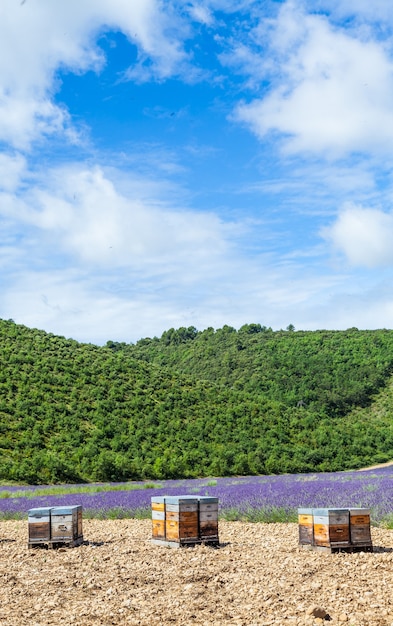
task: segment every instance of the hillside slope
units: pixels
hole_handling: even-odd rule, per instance
[[[374,351],[367,345],[368,363],[359,347],[353,350],[353,365],[344,350],[349,381],[352,367],[357,374],[343,388],[351,392],[331,406],[317,399],[326,397],[326,386],[321,394],[300,403],[295,399],[305,397],[293,383],[279,385],[281,379],[272,367],[264,392],[255,385],[239,385],[230,380],[201,379],[197,371],[181,372],[178,363],[168,361],[165,365],[138,350],[161,340],[146,340],[139,346],[108,343],[106,347],[84,344],[0,320],[0,479],[35,483],[154,478],[174,478],[219,475],[322,471],[347,469],[393,458],[392,413],[388,410],[373,417],[370,408],[356,414],[345,413],[343,407],[354,401],[354,388],[366,407],[371,403],[370,380],[382,390],[392,364],[386,347],[393,341],[393,333],[384,330],[387,339],[373,338]],[[195,362],[196,370],[212,361],[217,372],[221,353],[207,341],[205,363]],[[275,362],[284,363],[287,359],[280,345],[276,344]],[[184,361],[202,361],[203,349],[199,346],[199,355],[188,355]],[[241,352],[248,353],[251,366],[256,353],[244,343]],[[298,364],[307,380],[312,379],[305,360]],[[327,367],[319,379],[327,381],[332,372]],[[370,376],[379,355],[380,362],[376,376]],[[358,375],[360,370],[368,373],[362,386]],[[250,375],[242,355],[245,380]],[[291,381],[294,372],[288,367],[287,381]],[[313,387],[318,390],[318,379]]]
[[[125,347],[135,357],[183,373],[253,394],[261,394],[292,407],[300,402],[313,410],[321,410],[330,415],[344,414],[356,406],[367,406],[376,392],[385,385],[393,370],[393,331],[386,330],[366,331],[351,329],[344,331],[273,331],[257,324],[247,324],[237,331],[229,325],[217,330],[209,329],[199,333],[193,328],[171,329],[163,333],[161,338],[143,339],[134,346]]]

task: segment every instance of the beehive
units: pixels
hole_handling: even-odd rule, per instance
[[[207,540],[214,541],[212,540],[218,541],[218,497],[202,496],[198,496],[199,506],[199,538],[204,541]]]
[[[350,546],[349,521],[349,509],[313,509],[313,533],[315,546],[338,548]]]
[[[198,499],[190,496],[165,496],[165,530],[166,540],[180,543],[195,542],[199,541],[198,506]]]
[[[354,508],[349,510],[350,520],[350,536],[351,544],[355,546],[371,547],[372,545],[370,521],[370,509]]]
[[[298,508],[298,518],[299,540],[299,544],[303,546],[312,546],[314,542],[313,527],[313,509],[309,508]]]
[[[183,495],[183,496],[151,497],[152,515],[152,541],[158,544],[176,547],[187,544],[206,543],[218,544],[218,497]]]
[[[371,536],[370,519],[370,509],[353,508],[351,509],[298,509],[299,531],[299,544],[303,547],[309,547],[310,549],[334,552],[339,551],[373,551]]]
[[[83,540],[82,521],[82,505],[71,505],[73,506],[59,507],[53,507],[51,511],[51,539],[53,543],[71,543]]]
[[[33,544],[38,544],[49,543],[51,539],[51,507],[43,507],[39,508],[33,508],[28,511],[28,538],[29,546]]]
[[[152,518],[152,538],[154,539],[165,540],[166,536],[165,529],[165,497],[160,497],[156,496],[151,498]]]

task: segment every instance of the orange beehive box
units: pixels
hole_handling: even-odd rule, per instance
[[[193,497],[185,496],[165,496],[165,524],[166,540],[182,543],[189,542],[195,542],[199,540],[198,515],[198,499]]]
[[[166,520],[165,528],[167,540],[181,543],[190,542],[197,542],[199,538],[198,529],[198,524],[197,520],[190,522],[182,522],[171,520]]]
[[[328,547],[346,547],[350,546],[349,520],[349,509],[313,509],[313,527],[314,545]]]
[[[177,510],[166,510],[166,515],[165,517],[166,521],[170,520],[185,523],[189,522],[190,523],[197,521],[198,517],[198,511],[193,511],[185,510],[187,511]]]

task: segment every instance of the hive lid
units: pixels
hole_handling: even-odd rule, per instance
[[[168,504],[177,504],[181,502],[186,502],[190,504],[198,504],[198,497],[189,495],[181,495],[179,496],[165,496],[165,502]]]
[[[82,506],[80,505],[72,505],[68,506],[61,506],[53,507],[51,513],[52,511],[52,515],[67,515],[71,514],[75,511],[82,508]]]
[[[52,507],[36,507],[38,508],[33,508],[28,511],[28,516],[31,517],[36,517],[49,516],[52,509]]]
[[[298,508],[298,514],[301,515],[312,515],[314,511],[314,509],[310,508]]]
[[[323,508],[319,509],[313,509],[313,515],[323,516],[336,515],[348,515],[349,517],[349,510],[347,509]]]
[[[349,509],[350,515],[370,515],[370,509],[364,508],[351,508]]]
[[[152,496],[151,498],[151,502],[158,503],[165,503],[166,499],[166,497],[164,496]]]
[[[208,496],[198,496],[198,500],[201,502],[206,503],[218,503],[219,499],[218,497]]]

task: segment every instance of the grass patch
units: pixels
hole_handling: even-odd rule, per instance
[[[142,508],[129,509],[121,507],[115,507],[111,509],[83,509],[83,518],[86,519],[112,520],[121,519],[151,519],[151,510],[146,508]]]
[[[12,499],[23,498],[31,499],[39,496],[49,496],[89,493],[93,494],[102,492],[125,491],[130,491],[150,489],[162,489],[163,485],[150,482],[139,484],[134,483],[112,484],[89,485],[73,486],[53,486],[41,488],[25,490],[23,489],[13,492],[6,490],[0,492],[0,499],[5,499],[14,498]]]
[[[19,512],[0,512],[0,520],[2,521],[15,520],[22,520],[27,519],[27,512],[17,511]]]
[[[297,512],[279,508],[272,508],[255,510],[251,508],[245,511],[234,508],[220,510],[219,518],[226,521],[237,521],[267,523],[288,523],[297,521]],[[114,507],[110,509],[95,509],[83,508],[83,519],[113,520],[118,519],[151,519],[151,511],[150,507],[129,508],[118,507]],[[27,512],[8,512],[0,513],[0,520],[22,520],[27,518]],[[388,528],[393,528],[393,513],[390,519],[386,519],[382,526]]]
[[[297,522],[297,512],[295,511],[272,507],[273,508],[259,509],[254,509],[250,508],[245,511],[234,508],[229,509],[225,509],[220,512],[220,518],[229,521],[238,521],[266,523],[290,523]]]
[[[393,513],[383,517],[379,525],[382,528],[393,530]]]

